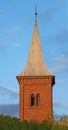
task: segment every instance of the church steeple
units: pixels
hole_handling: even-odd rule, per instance
[[[48,70],[45,64],[44,65],[44,60],[42,52],[42,48],[41,47],[39,34],[37,20],[37,6],[35,9],[35,21],[34,32],[33,33],[31,45],[29,54],[27,64],[24,70],[21,74],[21,76],[41,76],[52,75]]]
[[[49,119],[48,116],[51,120],[53,110],[52,101],[52,90],[53,86],[55,83],[55,76],[50,73],[47,68],[44,62],[44,60],[41,46],[40,41],[39,33],[38,29],[37,16],[37,10],[35,10],[35,21],[34,30],[31,43],[28,59],[26,66],[24,70],[20,75],[16,76],[17,79],[19,83],[19,113],[20,119],[21,121],[26,120],[29,122],[32,120],[34,121],[38,121],[39,123],[43,121],[43,120],[47,120]]]

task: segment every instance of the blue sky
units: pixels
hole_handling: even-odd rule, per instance
[[[11,0],[13,1],[5,0],[0,0],[0,104],[15,104],[19,103],[19,99],[18,97],[19,91],[19,87],[18,83],[16,79],[16,75],[20,74],[23,70],[26,64],[30,47],[30,43],[31,43],[34,26],[35,19],[34,14],[35,9],[35,5],[37,5],[38,13],[38,24],[40,36],[41,44],[43,52],[45,63],[50,71],[54,74],[56,79],[56,83],[54,87],[53,88],[53,99],[54,109],[55,113],[60,114],[68,114],[68,4],[67,0],[44,0],[46,1],[40,0],[33,0],[29,1],[23,0]]]

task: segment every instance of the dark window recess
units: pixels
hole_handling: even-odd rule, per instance
[[[35,97],[33,93],[31,96],[31,106],[35,106]]]
[[[36,97],[36,106],[40,106],[40,94],[37,94]]]

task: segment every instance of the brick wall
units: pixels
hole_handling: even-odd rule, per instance
[[[52,87],[54,84],[54,76],[34,76],[36,77],[32,76],[17,76],[18,81],[20,86],[20,96],[19,94],[20,98],[20,118],[21,122],[23,120],[31,121],[29,120],[34,120],[40,122],[43,120],[48,119],[50,116],[51,118],[52,110]],[[36,103],[35,104],[34,106],[31,106],[31,94],[34,94],[36,98],[36,95],[39,94],[40,96],[40,102],[39,106],[36,106]],[[35,98],[35,103],[36,101],[36,100]]]

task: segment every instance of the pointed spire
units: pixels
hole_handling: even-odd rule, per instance
[[[52,75],[48,70],[44,62],[44,60],[42,52],[42,48],[41,47],[39,34],[37,22],[37,7],[35,7],[35,23],[33,35],[31,45],[29,54],[28,59],[26,66],[24,70],[20,75],[21,76],[41,76]]]
[[[35,24],[37,24],[37,6],[35,6]]]

